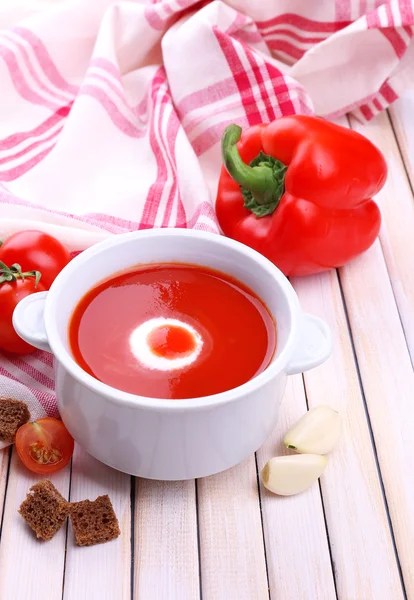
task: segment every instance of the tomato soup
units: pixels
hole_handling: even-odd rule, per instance
[[[264,370],[272,358],[276,344],[276,326],[264,303],[248,288],[228,275],[197,265],[163,263],[141,266],[114,276],[102,282],[87,293],[75,309],[69,327],[70,346],[75,360],[84,370],[102,382],[120,390],[147,397],[171,399],[185,399],[212,395],[232,389],[246,382]]]

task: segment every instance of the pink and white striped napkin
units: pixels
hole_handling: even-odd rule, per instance
[[[219,232],[213,208],[220,165],[219,139],[226,124],[236,122],[244,127],[293,113],[317,114],[331,119],[350,111],[360,119],[370,119],[396,99],[414,80],[414,0],[275,0],[257,1],[133,0],[26,0],[26,4],[5,0],[0,8],[0,238],[29,227],[49,231],[76,253],[112,234],[152,227],[187,227]],[[38,352],[27,357],[0,356],[0,395],[17,397],[28,402],[34,416],[56,415],[51,356]]]

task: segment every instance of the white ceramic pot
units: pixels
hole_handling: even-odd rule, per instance
[[[83,448],[99,460],[125,473],[160,480],[181,480],[210,475],[224,470],[240,462],[260,447],[274,429],[288,374],[298,373],[316,366],[327,358],[331,349],[331,337],[327,325],[318,318],[301,312],[297,296],[289,282],[275,266],[261,255],[244,245],[219,235],[184,229],[155,229],[114,236],[92,247],[73,259],[58,276],[49,291],[28,296],[16,308],[13,318],[15,329],[22,338],[31,344],[54,354],[56,390],[61,417],[70,433]],[[266,370],[253,379],[235,389],[209,397],[173,401],[136,396],[113,388],[97,380],[82,370],[72,357],[68,342],[68,322],[75,307],[84,294],[97,283],[123,269],[150,262],[179,262],[200,264],[228,273],[254,290],[265,303],[276,321],[278,338],[276,355]],[[111,327],[110,323],[102,323],[102,327]]]

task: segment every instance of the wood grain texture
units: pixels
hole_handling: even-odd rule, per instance
[[[79,547],[75,545],[73,531],[70,523],[68,532],[65,577],[64,600],[88,598],[88,600],[125,600],[130,598],[131,592],[131,505],[130,501],[131,477],[104,465],[92,457],[76,445],[72,465],[70,500],[74,502],[87,499],[94,500],[101,495],[108,494],[119,521],[121,536],[110,542],[89,547]]]
[[[38,540],[33,532],[18,513],[18,509],[32,485],[39,481],[42,477],[28,471],[21,463],[13,448],[9,475],[0,549],[0,600],[57,600],[62,598],[62,589],[66,536],[66,526],[63,526],[51,541],[46,542]],[[50,476],[50,480],[64,497],[68,499],[70,470],[68,466],[57,474]]]
[[[414,421],[414,405],[413,401],[414,375],[398,312],[380,247],[377,243],[366,255],[344,269],[341,276],[359,366],[377,451],[398,552],[402,568],[405,585],[410,598],[414,598],[414,566],[411,558],[412,542],[414,538],[414,515],[412,509],[412,500],[414,496],[414,477],[412,463],[414,452],[414,440],[412,428]],[[365,291],[363,298],[359,293],[362,281]]]
[[[6,488],[9,472],[8,474],[9,462],[11,447],[6,447],[0,451],[0,515],[4,514],[3,513],[3,509],[5,500],[6,492]]]
[[[41,478],[23,468],[13,449],[5,499],[9,450],[2,451],[0,459],[0,511],[4,500],[4,513],[0,552],[0,600],[123,600],[131,597],[131,574],[134,578],[134,600],[200,600],[200,584],[203,600],[284,600],[403,600],[403,593],[378,471],[379,465],[408,599],[414,600],[414,567],[411,557],[414,534],[414,472],[413,468],[414,444],[414,374],[412,364],[414,357],[414,270],[411,255],[414,242],[414,200],[411,188],[414,182],[414,93],[408,94],[389,110],[398,141],[398,145],[386,113],[364,126],[352,121],[352,125],[382,148],[389,166],[389,180],[378,198],[384,218],[380,239],[369,252],[339,271],[362,382],[361,390],[337,273],[293,280],[303,308],[324,318],[331,326],[336,344],[330,361],[304,375],[308,405],[328,404],[339,409],[344,420],[344,433],[338,448],[332,453],[320,483],[303,494],[282,499],[261,488],[261,514],[254,456],[227,472],[198,481],[198,517],[195,482],[159,482],[137,479],[135,486],[134,559],[131,572],[131,478],[100,464],[77,447],[73,463],[71,500],[80,500],[108,493],[119,519],[122,535],[117,541],[89,548],[75,547],[71,527],[63,527],[51,542],[39,542],[17,511],[30,486]],[[297,375],[289,380],[278,427],[257,454],[259,470],[271,456],[285,453],[280,441],[287,428],[307,410],[302,377]],[[50,478],[65,497],[69,494],[70,472],[69,467]],[[378,460],[377,464],[369,426],[371,424]],[[324,517],[329,533],[329,549]]]
[[[414,90],[407,90],[402,97],[393,104],[389,110],[389,112],[394,129],[405,166],[407,170],[411,183],[414,188]]]
[[[403,596],[394,550],[363,402],[362,398],[336,272],[305,278],[294,278],[293,283],[304,310],[321,317],[330,325],[333,334],[334,344],[332,356],[326,363],[304,374],[309,407],[325,403],[338,410],[343,418],[343,434],[339,445],[329,456],[328,466],[321,478],[321,484],[339,599],[354,600],[400,600]]]
[[[134,572],[135,577],[134,596],[135,600],[199,600],[199,569],[197,539],[197,520],[194,481],[174,482],[163,482],[136,478],[135,516],[135,547]]]
[[[198,503],[202,596],[204,600],[265,600],[269,597],[257,481],[255,457],[251,456],[242,463],[222,473],[198,480]]]
[[[261,502],[271,600],[287,599],[304,600],[335,600],[336,596],[319,486],[315,484],[305,493],[289,497],[282,497],[272,494],[261,485]],[[289,378],[286,391],[281,408],[279,421],[272,435],[257,453],[259,473],[271,457],[288,454],[282,442],[284,434],[307,411],[302,375],[297,375]]]
[[[363,126],[352,120],[352,127],[365,135],[384,153],[388,166],[388,179],[383,189],[376,198],[384,218],[380,235],[381,245],[387,265],[388,276],[391,282],[412,357],[414,360],[414,271],[409,248],[413,245],[414,225],[414,206],[413,197],[402,159],[387,115],[383,113],[371,122]],[[402,137],[400,147],[405,148],[405,138]],[[414,97],[412,107],[414,112]]]
[[[383,226],[379,241],[367,254],[342,270],[341,277],[366,398],[377,450],[404,580],[408,596],[414,599],[414,567],[411,557],[412,542],[414,538],[414,514],[412,510],[412,499],[414,495],[414,477],[412,457],[414,453],[413,425],[414,421],[414,405],[413,401],[414,377],[412,362],[414,355],[414,273],[409,249],[412,245],[414,221],[414,201],[386,115],[381,115],[373,122],[358,129],[380,147],[386,157],[389,167],[389,179],[378,200],[383,214]]]

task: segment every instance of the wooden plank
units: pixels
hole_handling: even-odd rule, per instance
[[[342,270],[341,277],[353,336],[377,452],[406,589],[410,598],[414,597],[414,566],[411,559],[412,541],[414,537],[414,515],[412,509],[412,500],[414,496],[414,478],[412,474],[412,458],[414,451],[414,441],[412,430],[414,419],[414,406],[412,396],[414,385],[414,375],[399,316],[380,246],[378,242],[366,255]],[[363,280],[365,293],[360,293]]]
[[[409,249],[412,245],[414,226],[414,204],[410,186],[392,129],[386,113],[382,113],[376,119],[364,126],[352,119],[351,126],[362,133],[381,149],[386,159],[389,170],[388,179],[386,185],[377,197],[383,216],[383,223],[380,235],[381,244],[404,328],[412,358],[414,359],[414,272]],[[404,149],[404,139],[401,139],[401,145]]]
[[[306,600],[313,599],[334,600],[336,596],[319,485],[315,484],[305,493],[290,497],[283,498],[270,493],[261,484],[261,500],[268,572],[271,600],[286,599]],[[289,378],[285,395],[281,408],[279,421],[272,435],[256,454],[260,472],[270,457],[287,454],[282,442],[285,432],[307,411],[302,375],[298,375]]]
[[[74,502],[86,499],[94,500],[101,495],[108,494],[111,500],[120,525],[121,536],[110,542],[89,547],[79,547],[75,545],[73,531],[69,524],[68,532],[64,592],[63,598],[68,600],[86,598],[90,600],[125,600],[131,598],[131,477],[113,469],[96,460],[76,445],[72,466],[70,500]]]
[[[263,600],[269,598],[257,481],[255,458],[252,456],[239,465],[219,474],[198,480],[198,503],[202,596],[204,600]]]
[[[402,97],[398,100],[390,107],[389,112],[394,129],[405,166],[409,175],[412,187],[414,187],[414,90],[407,90]]]
[[[0,451],[0,515],[3,515],[4,501],[5,503],[6,488],[7,484],[10,454],[11,448],[6,447]]]
[[[27,470],[21,463],[13,448],[8,482],[2,533],[0,547],[0,599],[5,600],[31,600],[60,599],[62,595],[62,589],[66,536],[66,527],[62,527],[52,540],[47,542],[39,541],[17,511],[21,503],[25,498],[29,488],[42,478]],[[68,466],[57,474],[50,476],[52,482],[64,497],[68,498],[70,470]]]
[[[331,327],[334,339],[333,356],[323,365],[304,374],[309,407],[327,403],[341,413],[344,425],[342,438],[338,447],[329,457],[328,466],[321,479],[321,486],[335,572],[338,598],[346,600],[355,599],[397,600],[403,598],[402,590],[389,527],[363,402],[362,398],[336,272],[305,278],[294,278],[293,283],[304,310],[324,318]],[[368,295],[361,283],[366,281],[360,273],[359,287],[353,291],[360,305],[365,304]],[[377,354],[377,346],[372,345],[365,349],[372,354]],[[374,370],[370,377],[378,377]]]
[[[384,220],[380,240],[368,253],[343,269],[341,276],[371,421],[404,580],[408,596],[414,599],[414,566],[411,559],[411,549],[414,536],[414,515],[412,509],[412,499],[414,495],[414,477],[412,473],[412,458],[414,451],[414,438],[411,425],[414,421],[414,404],[412,398],[414,383],[412,360],[414,356],[414,277],[409,249],[412,245],[414,226],[413,199],[391,130],[384,114],[377,119],[364,127],[354,125],[382,149],[389,166],[390,173],[388,183],[379,198]],[[407,343],[411,351],[411,361],[408,350]]]
[[[195,481],[171,482],[154,481],[136,478],[135,516],[134,599],[139,600],[199,600],[199,569],[197,539],[197,523],[195,489]]]

